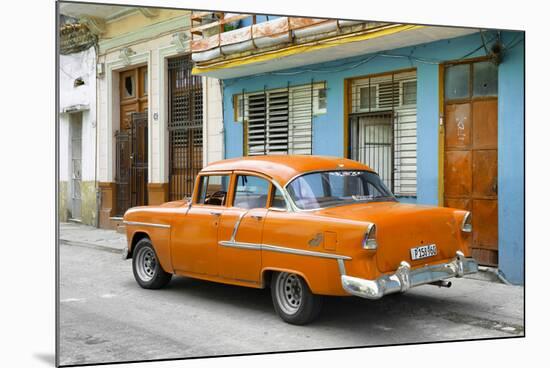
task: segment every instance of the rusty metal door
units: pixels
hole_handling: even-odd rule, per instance
[[[473,77],[466,80],[465,89],[474,89],[468,93],[464,92],[465,96],[461,96],[460,88],[455,90],[459,95],[457,99],[447,98],[445,105],[445,144],[444,167],[444,206],[464,209],[471,211],[473,228],[471,243],[472,254],[481,265],[498,266],[498,155],[497,118],[498,106],[497,98],[491,95],[496,95],[496,88],[488,93],[476,97],[476,89],[475,72]],[[474,65],[465,64],[460,72],[467,74],[475,71]],[[446,83],[457,84],[457,80],[448,81],[448,73],[446,73]],[[488,77],[496,80],[496,75]],[[448,91],[451,96],[454,91]]]
[[[129,129],[117,131],[115,135],[116,141],[116,171],[115,175],[116,193],[116,212],[117,216],[122,216],[128,208],[148,204],[148,198],[147,186],[148,178],[148,127],[147,112],[131,114],[130,125]]]
[[[191,75],[192,63],[189,55],[168,60],[169,86],[169,110],[168,122],[169,144],[169,200],[179,200],[192,195],[194,181],[203,164],[203,125],[202,114],[203,105],[202,80],[200,76]]]

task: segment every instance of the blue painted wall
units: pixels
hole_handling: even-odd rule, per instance
[[[506,54],[503,62],[499,67],[499,76],[498,125],[498,140],[499,144],[498,159],[499,233],[499,268],[505,278],[514,283],[520,284],[524,283],[524,236],[525,232],[524,219],[524,75],[524,51],[523,34],[517,35],[507,33],[503,36],[505,44],[520,42]]]
[[[243,91],[250,92],[309,83],[313,81],[327,81],[327,113],[313,117],[313,153],[322,155],[345,156],[343,119],[344,79],[354,77],[399,70],[413,67],[417,69],[417,197],[401,199],[406,202],[438,205],[438,165],[439,83],[438,64],[445,61],[486,55],[478,33],[472,35],[388,51],[374,55],[367,55],[293,69],[240,78],[224,80],[224,118],[226,158],[243,156],[243,135],[242,124],[234,121],[232,96]],[[504,45],[515,46],[508,51],[499,69],[499,235],[500,242],[499,259],[501,271],[513,283],[523,283],[523,265],[519,266],[523,258],[523,148],[523,71],[523,34],[516,32],[501,32]],[[497,35],[493,33],[485,38],[489,43]]]

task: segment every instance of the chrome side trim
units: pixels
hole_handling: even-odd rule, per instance
[[[168,230],[171,226],[168,224],[147,223],[143,222],[127,221],[123,221],[124,224],[129,225],[154,227],[161,228],[168,228]]]
[[[250,210],[246,210],[239,215],[239,217],[234,226],[234,228],[231,235],[230,242],[235,242],[235,238],[239,227],[241,222],[244,217],[249,211]]]
[[[261,244],[249,243],[230,241],[220,241],[219,244],[226,247],[255,250],[259,250],[263,249]]]
[[[291,248],[272,245],[254,243],[250,243],[234,241],[228,240],[230,241],[220,241],[219,245],[227,247],[256,250],[262,250],[282,253],[298,255],[315,257],[331,259],[342,260],[351,260],[352,258],[348,256],[312,251]]]
[[[343,259],[338,259],[337,261],[340,274],[342,275],[346,275],[346,271],[345,264]]]
[[[297,211],[297,207],[295,207],[294,203],[291,198],[286,189],[286,186],[282,186],[277,182],[275,180],[271,179],[271,183],[282,193],[285,201],[286,210],[289,212],[295,212]]]
[[[342,255],[332,254],[321,252],[297,249],[271,245],[262,244],[262,250],[267,250],[275,252],[292,254],[297,255],[310,256],[324,258],[332,259],[336,259],[351,260],[351,257]]]

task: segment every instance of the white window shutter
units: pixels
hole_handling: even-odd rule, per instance
[[[312,112],[313,108],[312,103],[312,87],[310,84],[305,86],[295,87],[291,89],[290,110],[289,154],[312,154]]]
[[[247,135],[248,155],[261,155],[265,154],[266,148],[266,136],[267,118],[266,114],[267,100],[265,95],[262,93],[248,96],[246,99],[245,108],[245,118],[248,124]]]
[[[284,89],[270,90],[260,93],[245,94],[244,109],[244,119],[247,124],[246,134],[248,155],[283,154],[312,154],[312,130],[313,102],[312,93],[314,89],[324,87],[324,84],[318,83]]]
[[[416,93],[411,94],[405,99],[403,95],[403,84],[413,82],[416,86],[416,71],[410,71],[354,80],[352,87],[352,112],[354,119],[355,129],[350,137],[352,142],[352,157],[370,166],[378,172],[385,183],[392,188],[394,193],[399,196],[416,196],[417,190],[417,124]],[[360,106],[360,91],[367,87],[376,92],[376,104],[372,103],[367,106]],[[393,116],[391,137],[393,148],[393,158],[390,157],[388,149],[390,143],[385,140],[388,133],[388,126],[379,122],[384,116]]]

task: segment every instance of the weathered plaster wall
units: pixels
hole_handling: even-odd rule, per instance
[[[82,181],[81,186],[81,200],[82,204],[81,211],[81,219],[83,223],[90,225],[96,225],[97,211],[96,189],[96,185],[95,181]]]
[[[59,193],[58,200],[59,204],[58,215],[59,221],[63,222],[67,221],[69,217],[67,205],[68,197],[68,185],[67,181],[59,181],[58,184],[58,189]]]
[[[152,29],[142,35],[144,39],[127,45],[135,53],[130,58],[130,64],[124,64],[120,57],[120,49],[114,49],[101,55],[98,61],[105,64],[105,75],[98,80],[98,95],[99,137],[98,174],[100,182],[113,182],[116,153],[114,134],[119,128],[120,121],[118,106],[118,75],[121,71],[148,64],[148,77],[149,93],[148,97],[149,127],[149,183],[167,183],[169,174],[168,165],[168,135],[167,131],[168,83],[167,59],[188,53],[189,49],[180,49],[173,43],[173,34],[189,27],[189,18],[185,17],[177,24],[177,28],[162,35],[156,35]],[[221,107],[221,92],[218,80],[210,78],[203,78],[203,85],[204,101],[203,105],[204,135],[205,142],[203,155],[205,163],[222,158],[223,130]]]
[[[59,78],[60,100],[59,131],[59,201],[60,208],[59,212],[60,220],[65,221],[72,216],[72,191],[71,180],[73,173],[71,158],[72,147],[71,130],[74,125],[79,123],[82,127],[81,134],[81,190],[82,202],[81,206],[82,222],[91,225],[95,225],[96,212],[97,206],[95,197],[96,159],[96,60],[95,49],[93,47],[81,52],[68,55],[61,55],[59,63],[60,69]],[[85,84],[76,87],[74,81],[80,77]]]
[[[187,10],[169,9],[156,9],[157,15],[153,17],[147,17],[136,8],[136,10],[120,18],[115,19],[112,21],[107,21],[105,25],[105,31],[101,38],[110,39],[124,35],[165,21],[178,17],[189,16],[191,12]]]

